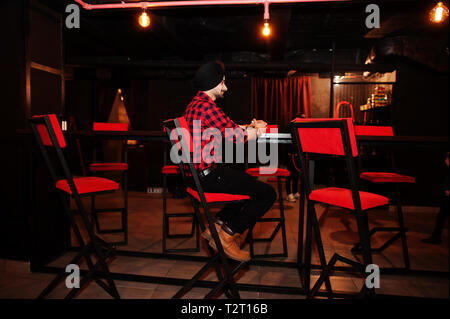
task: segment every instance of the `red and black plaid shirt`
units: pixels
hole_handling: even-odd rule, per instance
[[[213,158],[213,162],[218,163],[222,163],[222,156],[219,154],[214,154],[214,148],[219,149],[221,141],[217,141],[212,135],[209,139],[203,140],[201,135],[209,128],[217,128],[220,132],[222,137],[235,143],[244,143],[247,139],[247,132],[231,120],[215,103],[208,95],[200,90],[187,107],[184,113],[184,116],[189,127],[194,141],[193,159],[195,169],[202,170],[211,166],[212,162],[205,162],[202,153],[207,151]],[[195,119],[201,121],[201,125],[194,126]],[[229,131],[225,132],[226,128],[233,129],[232,136]],[[201,145],[201,149],[195,149],[197,145]],[[204,149],[206,145],[207,149]]]

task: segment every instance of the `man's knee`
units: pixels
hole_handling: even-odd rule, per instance
[[[272,205],[276,200],[277,198],[277,194],[274,188],[268,184],[264,183],[264,187],[262,192],[261,193],[261,197],[263,198]]]

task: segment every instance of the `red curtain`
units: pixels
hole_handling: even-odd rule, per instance
[[[285,128],[297,113],[303,113],[307,118],[311,118],[311,82],[310,77],[304,76],[294,76],[283,78],[274,78],[256,77],[252,78],[252,113],[255,118],[263,120],[270,124],[276,124],[281,128]]]

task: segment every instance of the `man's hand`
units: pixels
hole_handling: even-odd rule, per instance
[[[250,127],[248,127],[247,130],[247,137],[248,135],[247,139],[248,141],[258,139],[256,138],[260,135],[258,135],[258,130],[254,128]]]
[[[267,127],[267,123],[265,121],[261,120],[260,120],[253,119],[251,123],[251,126],[258,129],[259,128],[263,128]]]

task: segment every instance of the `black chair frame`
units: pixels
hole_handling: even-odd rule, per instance
[[[285,224],[284,207],[283,199],[282,194],[282,185],[281,176],[277,176],[278,196],[280,212],[280,217],[262,217],[256,221],[259,222],[277,222],[276,226],[272,233],[269,237],[265,238],[253,238],[253,227],[250,228],[246,237],[246,240],[249,244],[250,250],[250,254],[252,258],[264,258],[283,257],[287,257],[288,253],[287,249],[286,228]],[[281,229],[283,252],[279,253],[255,254],[254,249],[254,242],[272,242],[273,240],[280,230]]]
[[[211,234],[217,248],[217,253],[207,244],[208,249],[211,256],[210,260],[171,298],[175,299],[180,298],[192,288],[195,284],[209,268],[214,267],[216,271],[219,281],[215,287],[205,296],[205,300],[211,298],[217,295],[220,291],[224,291],[225,295],[229,298],[239,299],[240,296],[233,276],[244,266],[248,264],[247,262],[239,262],[232,268],[226,255],[225,254],[215,226],[215,221],[210,211],[209,206],[226,204],[231,202],[221,202],[207,203],[200,181],[198,174],[194,166],[190,152],[182,151],[183,159],[178,165],[186,187],[192,182],[198,194],[200,201],[189,194],[196,216],[198,224],[202,232],[207,230],[200,211],[200,205],[202,206]],[[181,150],[189,150],[187,142],[183,136],[182,127],[177,118],[172,120],[168,120],[163,123],[165,130],[171,143],[172,147],[177,147],[172,135],[174,131],[181,146]],[[190,178],[186,173],[190,171]],[[222,271],[220,266],[224,267]]]
[[[163,240],[162,238],[163,253],[188,252],[199,252],[200,250],[199,226],[197,221],[196,214],[191,212],[179,212],[175,213],[167,211],[167,174],[162,173],[163,177]],[[173,234],[170,233],[170,218],[185,218],[187,217],[193,218],[192,219],[191,229],[189,233]],[[167,239],[184,238],[190,238],[195,237],[195,247],[191,248],[167,248]]]
[[[117,245],[128,245],[128,170],[123,170],[121,176],[121,181],[123,192],[123,207],[104,208],[100,209],[95,207],[95,195],[91,195],[91,220],[93,220],[96,229],[98,234],[108,234],[123,233],[123,240],[116,242],[112,242],[112,244]],[[99,220],[98,213],[113,213],[116,212],[121,212],[121,227],[113,229],[101,229]],[[123,141],[122,158],[122,163],[128,163],[128,152],[127,141]],[[96,163],[97,157],[97,142],[98,141],[94,140],[93,163]],[[94,175],[98,174],[94,171]],[[106,170],[101,172],[107,172]]]
[[[326,287],[328,297],[332,299],[333,295],[331,284],[329,279],[336,262],[339,261],[347,264],[357,271],[365,274],[366,266],[372,263],[367,214],[362,211],[359,193],[359,176],[351,150],[348,127],[345,120],[332,120],[328,121],[294,122],[291,123],[292,134],[299,157],[301,167],[303,184],[305,188],[305,193],[307,200],[307,219],[305,249],[305,289],[309,290],[308,298],[313,298],[317,293],[324,282]],[[301,143],[298,132],[298,128],[339,128],[345,153],[345,159],[352,197],[354,205],[354,210],[362,252],[363,262],[355,261],[348,259],[335,252],[327,264],[326,262],[319,226],[315,209],[316,202],[309,199],[314,183],[314,161],[310,155],[307,162],[307,153],[303,152]],[[311,254],[312,242],[311,243],[312,230],[314,230],[322,272],[319,278],[316,282],[310,291]],[[358,296],[374,296],[375,292],[374,288],[368,289],[364,284]]]
[[[406,234],[409,229],[405,227],[400,192],[400,183],[375,183],[378,184],[382,184],[390,186],[390,194],[396,207],[398,227],[373,227],[369,232],[369,237],[371,237],[378,232],[394,232],[393,236],[377,248],[371,248],[371,252],[380,253],[390,246],[397,240],[400,238],[402,247],[403,259],[406,270],[410,270],[410,262]],[[396,166],[394,156],[389,150],[388,155],[391,166],[394,172],[396,171]],[[359,241],[352,247],[351,251],[355,254],[361,254],[361,245]],[[358,165],[359,170],[362,171],[363,164],[359,156]],[[366,184],[371,182],[366,180]]]
[[[70,299],[88,283],[90,279],[94,279],[96,283],[115,299],[119,299],[120,297],[114,282],[111,276],[107,262],[107,258],[114,256],[115,250],[113,246],[95,235],[94,231],[81,200],[81,197],[74,183],[72,175],[56,136],[50,120],[48,116],[34,117],[29,120],[34,135],[42,156],[49,171],[53,184],[56,185],[57,181],[60,179],[50,158],[49,148],[53,148],[55,152],[62,171],[62,175],[67,181],[80,216],[81,216],[81,224],[87,232],[89,237],[89,243],[84,241],[77,223],[70,208],[66,193],[58,189],[57,192],[73,231],[80,245],[80,250],[74,258],[68,264],[77,264],[84,257],[87,263],[89,269],[87,273],[80,282],[79,288],[72,288],[65,298]],[[45,298],[58,284],[64,277],[68,275],[64,270],[59,273],[39,295],[38,299]],[[37,125],[44,125],[48,133],[53,146],[49,147],[44,145],[37,128]],[[91,253],[98,258],[95,264],[91,258]],[[113,192],[114,191],[95,192],[96,195]],[[82,196],[92,196],[95,193],[88,193]],[[107,279],[105,284],[99,277]]]

